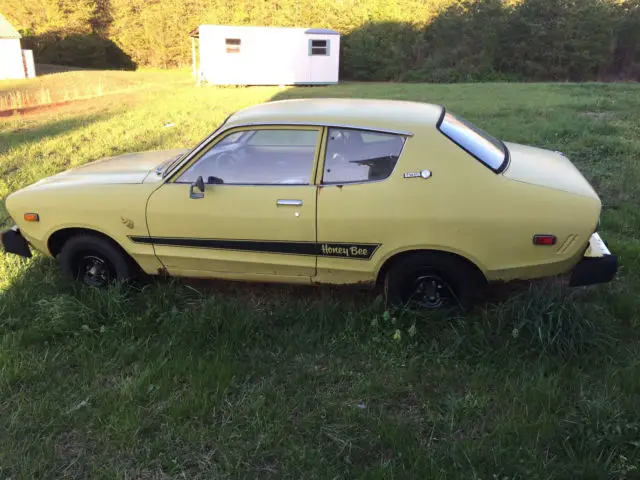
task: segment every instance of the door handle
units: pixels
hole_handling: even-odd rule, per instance
[[[303,204],[302,200],[286,199],[280,199],[275,203],[279,206],[302,206]]]

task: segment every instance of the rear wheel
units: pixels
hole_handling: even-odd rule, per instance
[[[385,290],[387,301],[390,305],[429,310],[438,310],[446,308],[459,306],[466,307],[484,283],[484,279],[478,271],[463,260],[450,254],[431,252],[425,252],[404,257],[392,265],[385,278]]]
[[[116,282],[125,282],[134,278],[136,274],[136,269],[131,259],[118,247],[108,240],[94,235],[80,235],[71,238],[64,244],[58,258],[63,272],[67,277],[93,287],[105,287]]]

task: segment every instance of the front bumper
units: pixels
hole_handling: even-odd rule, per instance
[[[10,229],[0,233],[0,243],[6,252],[11,253],[28,258],[32,258],[32,254],[28,242],[22,235],[18,227],[15,226]]]
[[[618,264],[618,260],[617,256],[611,253],[598,233],[594,233],[590,239],[589,245],[582,259],[574,268],[571,274],[569,286],[582,286],[608,282],[612,281],[617,272]]]

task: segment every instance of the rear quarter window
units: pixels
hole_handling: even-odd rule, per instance
[[[496,173],[502,172],[506,167],[508,163],[508,152],[504,143],[473,124],[467,120],[447,112],[446,111],[438,125],[438,129],[449,139]]]
[[[378,181],[388,178],[394,170],[402,151],[406,138],[400,135],[346,128],[333,128],[329,128],[326,146],[323,179],[323,184],[342,184]]]

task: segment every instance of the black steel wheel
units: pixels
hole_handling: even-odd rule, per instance
[[[114,281],[116,277],[115,268],[107,258],[99,253],[95,252],[84,252],[79,254],[77,259],[74,263],[75,269],[75,279],[80,280],[87,285],[95,287],[102,287],[106,286]]]
[[[68,278],[92,287],[101,288],[105,287],[116,282],[125,282],[135,278],[137,271],[135,264],[125,252],[116,244],[108,239],[95,235],[79,235],[69,239],[63,246],[58,258],[63,272]]]
[[[413,282],[413,286],[407,287],[412,290],[409,294],[409,302],[417,307],[432,310],[437,310],[449,305],[452,305],[455,301],[455,296],[448,282],[435,273],[418,276]]]
[[[431,310],[438,310],[456,306],[465,307],[485,283],[484,277],[477,269],[458,257],[447,253],[431,252],[425,252],[408,255],[393,263],[387,272],[385,279],[385,291],[387,303],[394,306],[401,306],[418,309]]]

